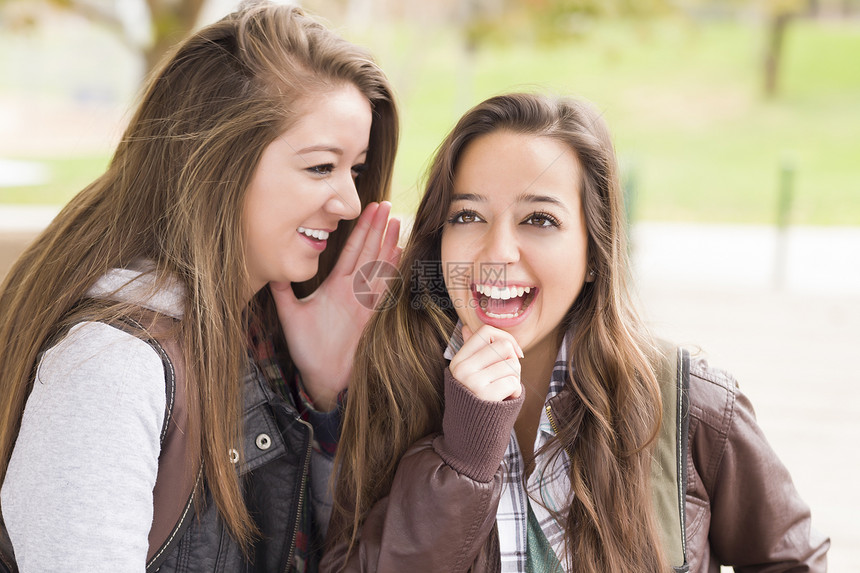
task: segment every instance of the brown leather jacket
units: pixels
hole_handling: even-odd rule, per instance
[[[442,434],[420,440],[402,458],[389,495],[374,506],[362,528],[357,546],[343,567],[347,547],[342,544],[329,549],[320,571],[381,572],[498,572],[500,568],[495,516],[502,487],[501,460],[522,399],[496,405],[480,402],[446,372],[446,405]],[[687,555],[691,572],[718,573],[721,564],[733,566],[737,572],[825,572],[829,540],[811,530],[810,510],[800,498],[788,472],[772,450],[756,422],[752,406],[728,374],[708,367],[704,360],[693,359],[690,380],[690,420],[687,459],[686,531]],[[573,393],[564,391],[554,398],[553,411],[566,411]],[[329,531],[335,531],[342,524],[332,523]]]

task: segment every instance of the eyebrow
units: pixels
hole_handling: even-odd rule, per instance
[[[330,152],[340,156],[344,155],[344,150],[341,148],[333,145],[325,144],[319,144],[306,147],[296,151],[297,156],[315,152]],[[368,146],[367,148],[363,149],[360,154],[366,154],[370,151]]]
[[[457,193],[452,196],[451,202],[460,201],[486,202],[487,200],[485,196],[477,194],[469,193]]]
[[[516,202],[537,203],[548,203],[560,208],[567,210],[565,204],[559,199],[555,197],[547,195],[539,195],[527,193],[523,193],[517,197]]]
[[[330,152],[340,156],[344,154],[343,149],[335,146],[324,144],[315,145],[304,148],[295,152],[299,155],[315,152]]]
[[[562,209],[567,210],[567,208],[562,201],[555,197],[547,195],[540,195],[529,193],[523,193],[516,197],[515,203],[549,203]],[[480,194],[470,193],[457,193],[452,196],[452,202],[461,201],[486,202],[488,197]]]

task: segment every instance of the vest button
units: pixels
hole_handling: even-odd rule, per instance
[[[236,464],[239,462],[239,452],[234,448],[230,448],[228,451],[229,456],[231,463]]]
[[[261,450],[266,450],[270,448],[272,444],[272,441],[269,435],[262,433],[257,436],[255,442],[257,447]]]

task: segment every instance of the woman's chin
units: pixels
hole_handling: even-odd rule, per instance
[[[285,282],[298,283],[304,282],[313,278],[317,275],[319,267],[317,263],[313,265],[304,265],[300,268],[292,268],[288,270],[290,271],[283,274],[286,278]]]

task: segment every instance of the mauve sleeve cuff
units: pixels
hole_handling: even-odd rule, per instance
[[[500,465],[510,440],[511,432],[524,400],[524,390],[517,399],[509,399],[499,402],[482,400],[455,379],[446,367],[445,372],[445,405],[443,419],[443,434],[435,439],[434,447],[445,462],[457,472],[477,481],[485,483],[492,480]]]

